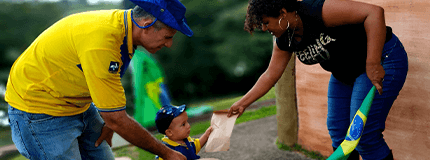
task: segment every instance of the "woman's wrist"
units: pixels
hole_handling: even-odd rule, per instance
[[[250,103],[246,101],[248,100],[244,98],[248,98],[245,96],[234,104],[237,106],[240,106],[244,108],[245,109],[253,102]]]
[[[371,65],[380,64],[381,62],[381,60],[380,59],[376,60],[372,59],[374,60],[366,60],[366,65]]]

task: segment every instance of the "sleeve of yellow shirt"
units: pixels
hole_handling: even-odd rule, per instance
[[[91,50],[93,51],[88,51],[81,57],[82,67],[93,102],[99,110],[103,111],[107,111],[120,110],[125,108],[126,102],[124,90],[121,83],[121,79],[119,73],[118,73],[122,65],[121,59],[115,56],[111,52],[113,51],[102,50],[104,51],[95,50]]]
[[[194,143],[196,148],[196,154],[198,154],[201,149],[201,147],[200,140],[198,139],[194,139]]]
[[[123,63],[122,61],[119,47],[122,43],[114,36],[105,35],[111,31],[107,28],[100,28],[96,31],[93,31],[89,37],[97,37],[93,39],[89,38],[82,38],[78,46],[78,54],[86,80],[93,102],[100,111],[113,111],[125,109],[126,101],[124,90],[121,83],[120,70]]]

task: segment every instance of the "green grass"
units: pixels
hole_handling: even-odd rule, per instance
[[[8,145],[13,144],[11,137],[11,132],[10,127],[0,127],[0,147],[3,146],[4,146]]]
[[[294,146],[288,146],[281,143],[280,143],[278,139],[277,139],[275,143],[279,149],[289,151],[295,151],[299,152],[303,154],[307,157],[314,159],[323,160],[325,160],[329,157],[326,157],[319,153],[320,152],[311,151],[304,149],[301,145],[297,144],[294,144]]]
[[[239,96],[237,97],[229,98],[215,99],[203,102],[193,104],[188,105],[192,107],[194,106],[205,105],[213,106],[214,108],[214,110],[221,110],[230,108],[232,104],[239,100],[243,96]],[[272,88],[271,90],[262,97],[257,100],[256,102],[267,100],[271,99],[276,98],[275,93],[275,88]]]

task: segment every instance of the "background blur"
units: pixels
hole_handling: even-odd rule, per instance
[[[258,31],[252,35],[243,30],[243,26],[247,7],[247,0],[180,0],[187,8],[186,16],[189,26],[194,32],[194,36],[190,38],[178,32],[174,38],[174,43],[172,47],[163,49],[153,56],[164,70],[166,82],[174,105],[198,103],[204,101],[241,95],[248,91],[267,67],[271,56],[272,35]],[[0,93],[4,94],[10,68],[15,60],[32,42],[37,36],[55,22],[68,15],[91,10],[110,9],[126,9],[135,7],[129,0],[21,0],[0,0]],[[0,146],[12,144],[7,119],[7,105],[1,97],[0,104]],[[122,80],[127,95],[127,113],[133,114],[134,103],[133,86],[131,71],[129,70]],[[142,47],[137,48],[144,51]]]

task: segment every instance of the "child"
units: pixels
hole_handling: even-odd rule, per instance
[[[207,142],[208,138],[212,131],[212,127],[209,127],[205,132],[200,138],[201,139],[196,139],[189,137],[190,131],[190,126],[188,122],[188,117],[185,110],[186,106],[184,105],[179,106],[165,105],[157,112],[155,121],[158,131],[166,136],[162,140],[165,145],[172,149],[182,153],[189,160],[197,159],[201,158],[197,154],[200,150],[205,144]],[[161,160],[163,158],[158,158]]]

